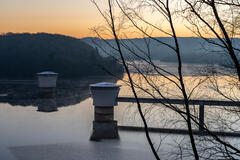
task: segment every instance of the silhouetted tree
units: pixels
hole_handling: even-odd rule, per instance
[[[165,99],[168,103],[161,104],[164,106],[174,111],[181,116],[187,125],[189,138],[190,138],[192,152],[195,159],[211,157],[222,157],[234,159],[238,157],[240,152],[237,146],[235,146],[221,138],[211,132],[206,124],[204,124],[203,130],[209,134],[211,138],[200,139],[205,142],[209,142],[213,146],[203,146],[201,141],[199,141],[199,137],[194,136],[192,130],[192,125],[199,126],[199,118],[190,110],[189,101],[200,85],[208,80],[208,75],[204,78],[197,78],[197,84],[187,84],[194,86],[189,90],[186,89],[190,86],[186,86],[187,83],[184,79],[182,72],[182,55],[179,44],[177,32],[175,28],[175,24],[177,21],[180,14],[184,15],[186,10],[181,10],[180,12],[175,8],[177,4],[167,0],[131,0],[127,1],[117,0],[108,0],[108,9],[105,11],[98,7],[97,3],[93,1],[96,5],[99,11],[105,20],[105,25],[93,28],[93,30],[99,38],[100,38],[113,49],[113,53],[107,53],[114,57],[114,53],[119,54],[120,56],[115,56],[117,60],[122,62],[129,78],[125,81],[130,87],[136,99],[139,113],[144,123],[146,136],[156,159],[160,159],[156,149],[149,135],[148,126],[141,105],[138,100],[139,96],[137,90],[139,90],[157,100],[160,98]],[[151,49],[150,45],[151,41],[155,41],[160,45],[166,46],[172,50],[174,55],[177,59],[177,73],[175,73],[163,68],[152,59]],[[223,36],[217,37],[219,41],[223,41],[225,46],[224,46],[234,63],[236,73],[240,78],[240,71],[234,46],[229,38],[227,31]],[[133,48],[127,45],[134,42],[130,41],[127,43],[121,39],[128,38],[129,28],[137,34],[147,38],[142,39],[145,43],[147,50],[143,50],[136,43]],[[171,93],[165,91],[168,85],[174,86],[175,94],[185,102],[183,110],[178,106],[168,102],[169,98],[167,95]],[[126,61],[127,56],[123,54],[123,49],[139,59],[142,63],[139,66],[137,62]],[[144,80],[145,85],[139,83],[133,80],[133,76],[129,70],[130,67],[135,69],[135,72],[139,73],[139,78]],[[156,32],[171,37],[171,43],[166,42],[152,36]],[[157,83],[158,78],[155,79],[148,75],[152,74],[161,76],[164,80],[161,84]],[[115,40],[116,45],[113,45],[104,40],[105,36],[112,38]],[[225,32],[219,21],[219,18],[216,13],[214,15],[221,30],[220,32]],[[161,20],[162,23],[169,27],[163,27],[155,22],[154,20]],[[153,20],[148,18],[147,12],[149,12],[157,18]],[[214,1],[209,2],[214,12],[216,12]],[[183,4],[191,6],[189,1],[182,1]],[[216,150],[212,149],[214,145],[218,148]],[[215,42],[210,39],[206,39],[213,43]],[[184,147],[180,145],[180,149],[184,149]],[[204,155],[204,151],[209,151]],[[204,8],[200,11],[204,12]],[[160,50],[158,54],[162,54]],[[234,77],[234,74],[229,75]]]

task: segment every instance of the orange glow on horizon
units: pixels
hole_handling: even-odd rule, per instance
[[[27,32],[31,33],[44,32],[48,33],[61,34],[78,38],[89,37],[93,37],[94,33],[89,29],[100,24],[104,20],[101,16],[94,5],[88,0],[50,0],[52,1],[46,0],[1,0],[0,3],[0,33],[2,34],[10,32],[17,33],[22,33]],[[177,33],[179,37],[194,37],[194,35],[181,24],[177,24]],[[128,38],[140,38],[144,36],[134,33],[128,32]],[[166,35],[156,33],[151,36],[156,37],[166,37]],[[100,5],[104,7],[103,1],[99,1]],[[103,38],[112,38],[106,36]]]

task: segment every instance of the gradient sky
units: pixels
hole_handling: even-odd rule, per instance
[[[91,36],[90,28],[99,24],[102,20],[102,18],[94,5],[90,0],[0,0],[0,33],[15,32],[33,32],[31,33],[40,32],[56,33],[61,34],[68,35],[80,38],[83,37]],[[103,0],[98,0],[97,3],[103,3]],[[185,34],[178,36],[186,36]]]

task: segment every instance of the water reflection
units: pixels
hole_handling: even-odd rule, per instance
[[[213,100],[227,100],[231,99],[233,101],[239,101],[240,99],[239,94],[240,96],[240,84],[236,76],[184,76],[183,79],[185,86],[186,92],[190,99]],[[179,86],[179,80],[176,78],[178,77],[168,76],[168,79],[162,76],[146,75],[134,74],[130,74],[133,81],[137,86],[135,89],[139,97],[151,97],[152,94],[157,98],[163,98],[159,95],[159,91],[165,98],[176,99],[183,99],[182,91],[175,85],[178,84]],[[123,81],[118,81],[118,83],[122,85],[119,95],[122,96],[133,96],[131,89],[125,82],[125,81],[129,82],[127,74],[123,77]],[[176,84],[172,82],[173,80]]]
[[[0,98],[0,102],[4,103],[8,103],[12,106],[20,106],[24,107],[29,106],[33,106],[38,107],[37,111],[44,112],[49,112],[58,111],[58,107],[66,107],[78,104],[84,100],[90,97],[89,84],[96,83],[102,81],[106,81],[115,83],[117,81],[115,78],[106,76],[91,76],[93,77],[88,77],[80,79],[62,80],[61,79],[58,81],[56,90],[52,96],[45,96],[40,94],[40,90],[36,84],[34,85],[0,85]]]

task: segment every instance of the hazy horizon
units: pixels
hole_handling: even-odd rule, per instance
[[[82,1],[70,0],[66,1],[62,0],[50,0],[52,1],[44,0],[40,1],[32,0],[0,0],[0,19],[1,23],[0,34],[3,34],[8,32],[19,33],[29,32],[30,33],[47,32],[47,33],[68,35],[74,37],[78,38],[91,37],[94,35],[91,31],[90,28],[97,26],[103,22],[103,18],[100,14],[96,7],[90,0]],[[183,37],[192,37],[193,35],[189,30],[185,28],[184,24],[180,22],[176,22],[175,26],[178,32],[178,36]],[[107,5],[106,1],[97,1],[98,5],[103,9],[106,9]],[[129,35],[129,38],[138,38],[139,35],[132,34],[134,35]],[[154,37],[161,37],[164,35],[155,33]],[[167,28],[168,24],[163,27]],[[154,19],[154,16],[150,17]]]
[[[46,34],[60,35],[64,36],[78,39],[96,38],[100,38],[96,36],[91,36],[91,35],[83,37],[77,37],[70,35],[60,33],[42,32],[3,32],[1,33],[0,34],[0,35],[15,34],[43,34],[41,33]],[[196,38],[203,39],[197,36],[179,36],[176,38]],[[148,37],[131,37],[127,38],[118,38],[121,39],[137,39],[150,38]],[[172,38],[174,37],[166,36],[153,36],[153,38]],[[114,38],[103,38],[107,40],[111,40]],[[218,38],[208,37],[210,39],[216,39]],[[238,38],[232,38],[235,39],[240,39],[240,37],[236,37]]]

